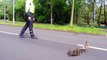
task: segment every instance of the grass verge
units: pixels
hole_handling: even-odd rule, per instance
[[[107,35],[106,31],[105,33],[101,28],[97,28],[93,27],[95,28],[89,27],[84,26],[86,27],[82,26],[84,27],[81,26],[73,25],[74,26],[67,25],[61,26],[63,25],[56,25],[46,24],[34,23],[33,26],[34,24],[34,28],[39,28],[44,29],[55,30],[64,31],[75,32],[82,33],[95,34]],[[0,21],[0,24],[10,25],[15,26],[24,26],[25,22],[15,22],[15,24],[12,24],[12,21]]]

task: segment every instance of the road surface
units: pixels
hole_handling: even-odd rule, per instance
[[[31,39],[29,35],[29,31],[25,31],[27,32],[25,34],[26,38],[19,38],[18,35],[20,31],[23,28],[21,27],[10,26],[4,25],[0,25],[0,60],[105,60],[107,59],[106,55],[107,57],[107,36],[93,35],[84,34],[74,33],[65,32],[55,31],[46,30],[38,29],[34,29],[34,31],[36,35],[40,39],[34,40],[36,39]],[[73,57],[69,57],[68,58],[67,53],[69,49],[74,49],[80,46],[76,46],[79,44],[83,45],[85,40],[87,40],[89,43],[91,47],[95,47],[93,48],[89,48],[87,52],[80,55],[81,56]],[[101,49],[98,49],[99,48]]]

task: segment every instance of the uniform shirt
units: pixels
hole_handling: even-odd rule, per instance
[[[26,13],[29,12],[34,13],[35,6],[34,5],[32,0],[26,0],[26,4],[25,7]]]
[[[35,7],[33,3],[34,2],[31,2],[30,7],[30,12],[33,13],[34,13]]]

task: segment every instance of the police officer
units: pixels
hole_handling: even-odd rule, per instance
[[[33,3],[33,0],[26,0],[26,7],[25,5],[26,9],[25,7],[26,11],[26,23],[22,29],[19,35],[19,37],[24,38],[25,38],[23,34],[24,34],[27,28],[29,27],[30,34],[32,39],[39,39],[34,35],[33,28],[33,22],[35,19],[33,13],[34,15],[34,7],[35,7]]]

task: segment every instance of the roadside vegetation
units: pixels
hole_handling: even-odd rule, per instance
[[[103,35],[107,35],[107,31],[106,33],[102,28],[97,27],[99,28],[93,27],[89,27],[86,25],[72,25],[74,26],[66,25],[56,25],[46,24],[38,23],[34,23],[34,28],[44,29],[53,30],[62,31],[71,32],[80,33],[93,34]],[[0,19],[0,24],[6,25],[17,26],[24,26],[25,22],[17,22],[14,24],[12,24],[12,21],[1,21]]]

